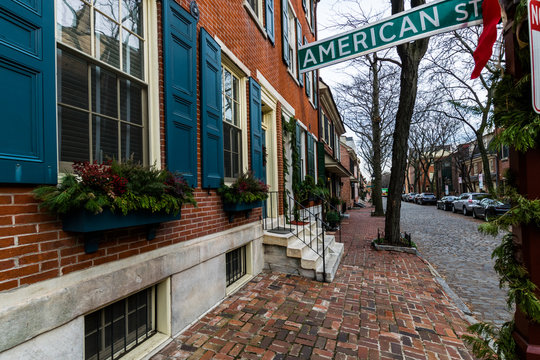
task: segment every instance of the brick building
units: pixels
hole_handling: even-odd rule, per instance
[[[346,209],[352,208],[359,200],[360,183],[361,179],[360,166],[360,160],[356,152],[356,146],[352,137],[340,136],[341,159],[341,163],[352,175],[341,178],[341,199]]]
[[[2,110],[0,146],[0,359],[24,358],[61,359],[114,359],[129,351],[131,358],[146,356],[164,344],[229,294],[262,270],[264,262],[260,208],[230,221],[215,190],[221,182],[230,183],[240,174],[249,170],[267,183],[272,191],[284,191],[283,156],[291,151],[282,137],[282,119],[296,118],[303,173],[318,175],[315,141],[319,136],[317,74],[299,74],[296,58],[298,45],[316,40],[316,0],[97,0],[37,0],[33,1],[5,0],[0,5],[4,21],[0,29],[0,102]],[[102,161],[107,158],[130,159],[181,173],[194,189],[198,207],[183,206],[180,220],[161,223],[152,241],[147,240],[147,228],[140,226],[116,229],[100,234],[99,248],[94,252],[85,251],[85,235],[63,230],[62,219],[40,211],[31,191],[39,184],[55,184],[74,161]]]

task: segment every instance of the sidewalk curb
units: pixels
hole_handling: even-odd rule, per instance
[[[436,281],[440,284],[444,291],[447,295],[454,303],[464,314],[464,319],[472,325],[479,322],[473,317],[473,313],[469,308],[453,290],[449,286],[444,279],[425,257],[418,251],[417,255],[427,264],[430,271],[434,277]]]

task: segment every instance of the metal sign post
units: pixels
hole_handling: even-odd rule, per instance
[[[355,29],[351,31],[305,45],[299,48],[298,56],[300,73],[324,67],[404,43],[446,32],[475,25],[482,24],[482,0],[440,0],[416,7],[375,23]]]

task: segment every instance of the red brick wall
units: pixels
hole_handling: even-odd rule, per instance
[[[83,236],[62,231],[61,220],[38,210],[38,205],[31,193],[34,187],[18,186],[0,186],[0,292],[94,266],[128,257],[191,239],[215,233],[260,219],[262,209],[255,209],[247,220],[240,214],[231,224],[222,209],[221,200],[215,191],[208,191],[198,188],[195,192],[199,207],[183,206],[181,220],[161,225],[154,240],[147,241],[144,227],[137,227],[106,232],[97,252],[93,254],[85,254]],[[201,16],[197,28],[203,26],[212,36],[217,35],[236,56],[251,70],[251,76],[256,77],[257,68],[263,75],[296,110],[296,117],[302,121],[318,136],[317,112],[308,102],[304,88],[299,87],[288,73],[282,60],[281,33],[281,1],[275,1],[275,17],[276,41],[274,47],[264,36],[243,6],[243,0],[198,0]],[[276,110],[279,189],[283,191],[283,171],[281,133],[281,104]],[[160,98],[161,160],[165,166],[165,126],[163,96],[163,69],[160,65]],[[312,42],[314,38],[308,28],[300,0],[292,0],[294,9],[302,24],[304,35]],[[158,29],[161,34],[161,4],[158,0]],[[200,170],[201,160],[199,147],[198,156],[199,171],[198,182],[200,188],[201,183]],[[181,0],[179,4],[188,9],[188,0]],[[161,55],[162,39],[159,35],[158,46]]]
[[[351,198],[351,190],[352,192],[350,178],[348,177],[342,177],[341,180],[342,184],[341,191],[341,200],[345,203],[348,208],[353,206],[353,201]],[[350,164],[350,159],[349,154],[346,148],[340,143],[341,160],[340,161],[343,166],[344,167],[349,170]]]

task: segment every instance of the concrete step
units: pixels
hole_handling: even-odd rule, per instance
[[[344,252],[344,243],[334,243],[332,247],[330,247],[328,252],[326,255],[326,270],[324,273],[322,262],[316,270],[316,277],[318,281],[322,281],[326,280],[326,282],[332,282],[334,279]],[[326,277],[322,276],[325,272]]]

